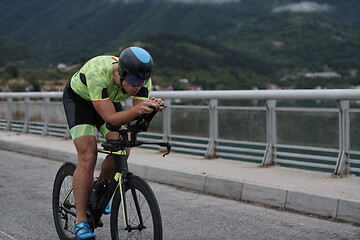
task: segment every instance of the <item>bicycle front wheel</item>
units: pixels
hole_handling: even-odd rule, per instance
[[[120,194],[120,188],[118,187],[113,199],[110,223],[111,223],[111,235],[113,240],[128,239],[141,239],[162,240],[162,222],[159,207],[155,196],[149,185],[142,179],[134,175],[130,175],[127,180],[125,186],[125,205],[127,217],[127,224],[125,219]]]
[[[53,191],[52,207],[53,211],[53,216],[56,229],[58,235],[61,240],[75,240],[77,239],[73,232],[73,227],[75,220],[75,206],[72,188],[72,177],[74,172],[76,168],[75,164],[68,162],[64,164],[59,169],[54,182]]]

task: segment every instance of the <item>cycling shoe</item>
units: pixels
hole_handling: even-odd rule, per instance
[[[103,213],[105,215],[109,215],[111,212],[111,207],[110,203],[108,203]]]
[[[78,224],[74,223],[74,233],[78,239],[82,239],[95,238],[96,236],[91,230],[89,225],[88,222],[81,222]]]

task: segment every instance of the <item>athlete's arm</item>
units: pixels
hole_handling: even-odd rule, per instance
[[[111,100],[107,99],[106,100],[94,101],[93,100],[93,104],[96,110],[99,114],[104,120],[106,122],[108,122],[115,126],[120,126],[128,123],[134,120],[138,115],[151,113],[152,111],[151,107],[158,108],[158,103],[154,101],[150,100],[137,100],[137,103],[132,107],[124,111],[116,112],[115,108]]]

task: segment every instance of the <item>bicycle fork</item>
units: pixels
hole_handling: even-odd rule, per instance
[[[118,173],[116,173],[115,178],[119,183],[119,190],[121,202],[121,206],[123,213],[124,223],[125,229],[123,230],[128,230],[126,231],[130,232],[133,230],[138,230],[140,231],[146,228],[143,223],[143,221],[140,209],[139,203],[137,198],[135,189],[130,189],[134,202],[140,225],[136,226],[131,226],[129,223],[128,215],[126,206],[127,206],[125,194],[125,187],[127,179],[126,174]]]

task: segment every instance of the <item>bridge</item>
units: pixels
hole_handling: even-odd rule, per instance
[[[353,222],[360,223],[360,198],[358,188],[360,181],[360,143],[357,136],[359,126],[359,111],[360,90],[337,90],[267,90],[245,91],[214,91],[152,92],[153,96],[162,97],[166,102],[167,110],[157,116],[148,132],[141,135],[141,139],[161,139],[172,142],[176,154],[171,161],[157,157],[150,161],[148,149],[136,150],[132,168],[138,174],[151,180],[194,189],[202,192],[220,195],[231,199],[249,201],[302,212]],[[58,149],[61,144],[73,144],[66,140],[69,136],[61,101],[62,93],[58,92],[49,93],[0,93],[0,109],[1,148],[61,160],[76,160],[73,147],[65,146]],[[50,152],[47,147],[51,141],[56,142]],[[124,103],[125,108],[131,106],[131,101]]]

